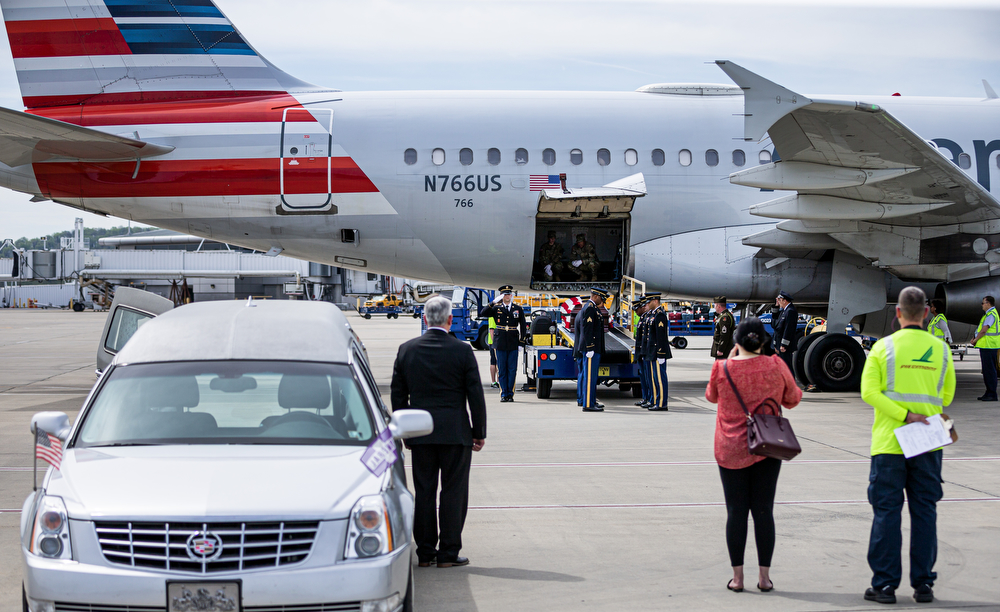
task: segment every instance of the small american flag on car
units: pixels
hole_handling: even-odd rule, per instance
[[[57,438],[39,428],[36,428],[36,443],[35,454],[36,458],[42,459],[50,464],[57,469],[60,468],[62,456],[62,442]]]
[[[529,191],[539,191],[547,189],[557,189],[561,188],[560,178],[559,175],[530,175],[529,186]]]

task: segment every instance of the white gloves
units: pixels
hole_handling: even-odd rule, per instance
[[[493,301],[493,303],[498,303],[502,301],[503,299],[503,294],[497,294]]]
[[[553,274],[551,264],[549,264],[544,267],[545,274],[548,276],[552,276]]]
[[[580,267],[582,264],[582,260],[574,260],[571,265],[574,267]]]
[[[657,359],[657,364],[661,365],[665,364],[666,359],[664,358],[661,358]]]
[[[593,351],[589,351],[585,354],[588,359],[593,357],[595,354],[595,352]]]

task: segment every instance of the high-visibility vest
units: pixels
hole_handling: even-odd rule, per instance
[[[491,316],[488,321],[488,331],[487,342],[489,346],[493,346],[494,342],[495,330],[497,325],[495,319]]]
[[[939,338],[943,340],[945,339],[945,334],[944,329],[937,325],[941,321],[946,321],[946,317],[942,314],[938,314],[930,321],[928,329],[934,336]]]
[[[983,316],[977,328],[977,334],[984,330],[984,325],[986,318],[992,314],[993,318],[993,324],[987,329],[983,338],[975,345],[980,348],[995,349],[1000,349],[1000,316],[995,307],[991,307]]]
[[[896,333],[881,340],[885,345],[886,375],[886,389],[883,394],[895,401],[905,404],[910,403],[928,404],[938,407],[943,405],[942,394],[950,351],[929,341],[926,335],[920,334],[900,334]],[[924,414],[928,414],[922,410],[910,410]],[[906,358],[897,358],[903,354]]]

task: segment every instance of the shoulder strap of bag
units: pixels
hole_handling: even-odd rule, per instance
[[[731,377],[728,370],[728,360],[725,360],[723,364],[723,369],[729,383],[732,388],[748,419],[753,418]],[[781,415],[781,410],[780,405],[771,398],[767,398],[760,406],[768,406],[773,404],[772,408],[772,412],[779,416]]]

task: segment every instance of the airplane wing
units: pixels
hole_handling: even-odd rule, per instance
[[[60,121],[0,107],[0,161],[11,167],[32,163],[54,161],[88,161],[99,162],[133,160],[167,154],[175,147],[156,145],[135,139],[118,136]]]
[[[750,214],[782,220],[775,229],[744,238],[744,244],[783,253],[814,248],[833,248],[856,253],[903,278],[945,281],[989,275],[1000,263],[1000,203],[986,189],[962,171],[950,157],[950,150],[937,148],[879,106],[856,101],[810,99],[771,82],[729,61],[717,63],[745,93],[745,140],[757,141],[769,134],[779,160],[730,175],[731,183],[761,188],[796,192],[751,207]]]

